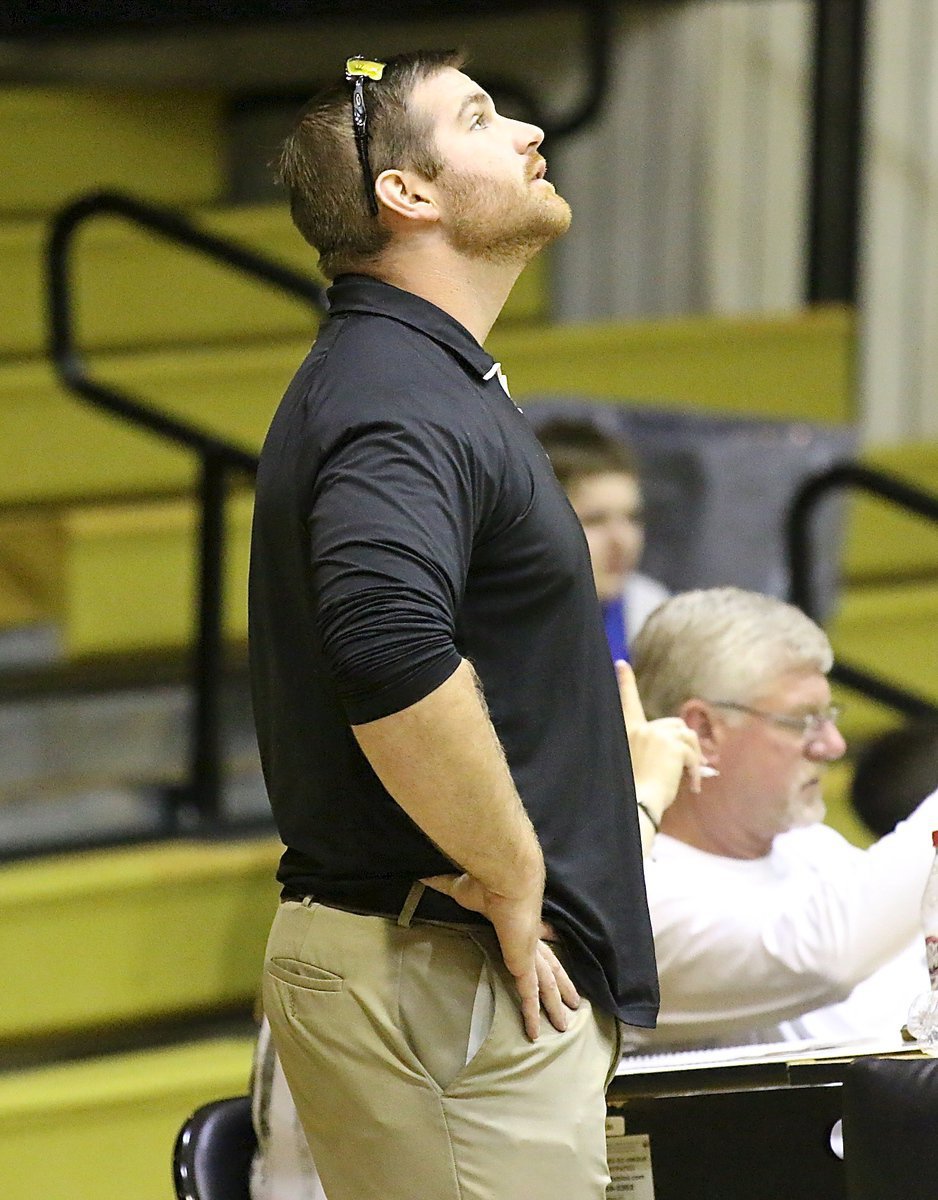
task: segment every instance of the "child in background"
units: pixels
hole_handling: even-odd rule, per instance
[[[601,603],[606,632],[613,658],[628,660],[628,646],[652,611],[670,594],[662,584],[637,570],[644,544],[644,510],[638,463],[627,445],[586,419],[555,417],[540,426],[537,433],[558,478],[586,534],[597,594]]]

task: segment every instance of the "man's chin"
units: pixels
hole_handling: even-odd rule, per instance
[[[555,219],[557,230],[557,237],[567,232],[572,221],[572,210],[568,202],[558,193],[555,191],[545,198],[550,204],[555,214]]]
[[[826,805],[819,790],[813,794],[808,793],[799,798],[799,803],[795,806],[791,828],[804,828],[822,822],[826,815]]]
[[[570,223],[570,209],[564,200],[557,204],[558,197],[550,197],[550,203],[542,206],[531,215],[533,219],[515,229],[503,231],[492,230],[488,234],[454,242],[462,252],[487,261],[499,263],[518,263],[525,264],[534,258],[539,252],[566,232]]]
[[[530,243],[539,250],[565,234],[571,225],[572,213],[567,202],[556,193],[549,193],[540,197],[538,203],[532,213],[532,219],[528,228]]]

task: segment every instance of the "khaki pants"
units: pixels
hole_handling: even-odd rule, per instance
[[[264,975],[264,999],[276,1046],[329,1200],[603,1200],[607,1183],[604,1091],[618,1058],[618,1033],[614,1017],[594,1011],[584,999],[562,1035],[543,1018],[540,1039],[532,1044],[524,1035],[516,993],[491,929],[421,923],[406,928],[390,919],[337,910],[308,901],[281,904],[271,932]],[[486,1013],[482,1042],[476,1047],[479,1011]]]

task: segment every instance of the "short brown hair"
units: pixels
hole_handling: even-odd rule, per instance
[[[537,428],[538,437],[550,460],[561,486],[568,492],[583,479],[600,474],[615,473],[638,478],[640,473],[636,457],[624,441],[604,431],[587,418],[551,417]]]
[[[373,260],[388,243],[390,234],[369,209],[353,133],[351,88],[345,81],[316,96],[304,110],[283,144],[277,165],[277,177],[288,189],[292,219],[303,237],[319,252],[322,271],[331,278]],[[386,169],[401,168],[416,170],[429,181],[435,178],[445,166],[437,151],[429,120],[409,108],[409,99],[418,83],[446,68],[460,69],[466,60],[458,50],[412,52],[388,59],[381,80],[365,82],[370,160],[374,179]]]

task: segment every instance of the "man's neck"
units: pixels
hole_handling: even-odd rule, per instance
[[[725,858],[752,860],[766,857],[771,851],[773,843],[756,838],[728,816],[705,781],[703,791],[699,796],[682,787],[672,805],[663,814],[661,825],[662,832],[699,850]]]
[[[417,295],[436,305],[464,326],[481,345],[487,337],[525,264],[521,262],[492,263],[477,259],[469,259],[447,247],[441,248],[436,244],[424,250],[414,246],[386,252],[369,272],[386,282]]]

